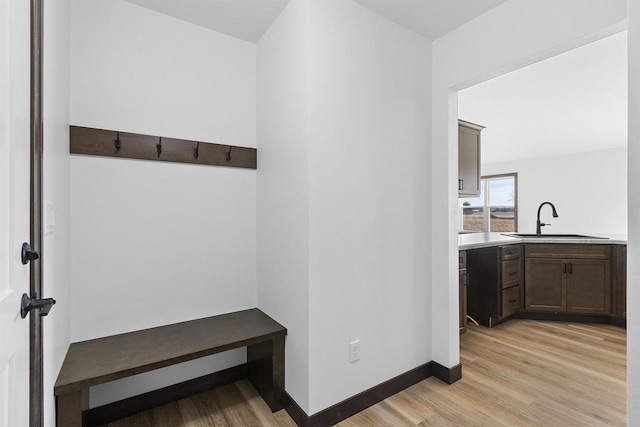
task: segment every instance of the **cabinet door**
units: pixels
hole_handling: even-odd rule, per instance
[[[582,260],[571,259],[566,261],[567,263],[566,285],[567,289],[567,311],[573,313],[598,314],[611,314],[611,290],[610,261]]]
[[[566,290],[563,284],[564,274],[563,269],[566,265],[563,260],[555,259],[525,259],[525,309],[535,311],[565,311],[566,307]]]
[[[459,178],[458,187],[460,196],[479,196],[481,191],[480,170],[480,131],[475,130],[460,126],[459,129]]]

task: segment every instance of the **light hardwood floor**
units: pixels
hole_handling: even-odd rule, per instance
[[[492,329],[470,326],[468,332],[461,337],[461,361],[463,365],[463,378],[451,386],[431,377],[338,424],[339,427],[369,426],[521,426],[626,426],[626,330],[615,326],[521,320],[512,320]],[[296,426],[283,410],[273,415],[251,385],[245,380],[112,423],[108,427],[127,427],[290,426]]]

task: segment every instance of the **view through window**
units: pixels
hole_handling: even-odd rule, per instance
[[[459,198],[459,213],[460,224],[459,229],[463,231],[509,232],[517,232],[517,173],[481,177],[481,193],[479,197],[465,198]]]

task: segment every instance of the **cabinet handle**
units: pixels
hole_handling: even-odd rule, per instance
[[[572,263],[567,264],[569,265],[569,272],[571,275],[572,271]]]
[[[510,271],[509,276],[514,276],[518,274],[517,272],[511,272]]]
[[[518,300],[513,298],[511,299],[509,299],[508,302],[511,303],[515,302]]]
[[[563,265],[563,273],[566,273],[567,269],[566,268],[566,263],[561,264]]]
[[[458,182],[458,190],[463,190],[463,179],[459,179]]]

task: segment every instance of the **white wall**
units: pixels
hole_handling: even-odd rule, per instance
[[[258,144],[261,155],[258,171],[258,237],[259,306],[289,327],[287,342],[287,390],[299,405],[310,415],[430,360],[428,297],[427,168],[430,125],[430,42],[350,2],[321,2],[293,1],[258,44]],[[361,361],[349,363],[349,342],[361,340]]]
[[[72,342],[249,308],[256,306],[256,172],[251,170],[71,155],[71,182]],[[203,141],[255,147],[256,72],[255,45],[211,31],[120,1],[73,2],[71,12],[71,124]],[[215,358],[180,367],[165,376],[155,375],[111,384],[92,390],[92,406],[177,381],[246,361],[243,350]]]
[[[543,208],[540,220],[551,225],[542,229],[544,234],[569,233],[587,234],[591,233],[620,234],[627,234],[627,148],[611,149],[580,153],[562,156],[544,157],[518,161],[488,164],[482,164],[482,175],[491,175],[518,172],[518,232],[527,233],[535,233],[537,210],[540,204],[545,201],[550,201],[556,206],[559,218],[552,218],[551,211],[548,207]]]
[[[456,91],[581,45],[589,41],[613,34],[625,27],[626,1],[512,1],[503,4],[434,42],[433,49],[433,114],[431,187],[432,215],[432,251],[433,315],[434,323],[432,347],[434,361],[450,367],[459,362],[459,340],[457,325],[456,221],[457,199],[456,183],[457,161],[457,100]],[[440,327],[443,322],[447,328]]]
[[[312,2],[310,6],[309,202],[310,222],[310,413],[314,413],[426,362],[430,360],[430,318],[427,306],[429,294],[427,259],[428,146],[430,130],[430,101],[431,43],[352,2]],[[360,339],[360,362],[349,363],[349,342]]]
[[[44,181],[43,196],[46,201],[53,202],[55,208],[54,217],[56,226],[53,233],[44,235],[43,266],[43,297],[53,297],[58,301],[48,316],[43,319],[44,350],[44,426],[55,426],[55,404],[52,390],[70,341],[71,285],[70,259],[70,161],[68,152],[69,130],[69,66],[70,2],[62,0],[45,0],[44,5],[43,88],[44,150],[43,177]]]
[[[288,328],[285,350],[285,389],[301,408],[308,412],[309,404],[309,265],[308,116],[309,88],[307,83],[309,74],[308,52],[308,2],[292,1],[257,44],[257,80],[258,146],[259,150],[257,174],[257,239],[258,307]]]
[[[353,4],[293,3],[259,45],[258,79],[268,86],[258,88],[259,129],[259,184],[257,196],[259,232],[255,242],[255,172],[82,157],[71,158],[73,340],[182,320],[255,305],[255,246],[257,242],[260,278],[258,304],[291,330],[287,340],[287,388],[309,414],[431,359],[448,366],[458,364],[455,190],[457,104],[454,91],[617,30],[624,17],[624,2],[509,2],[434,43],[432,114],[427,103],[429,75],[429,43]],[[72,9],[71,123],[250,146],[255,143],[255,46],[118,2],[74,2]],[[348,364],[348,341],[362,340],[362,361]],[[179,249],[195,240],[204,245],[194,260]],[[629,207],[639,204],[631,196],[640,184],[630,168]],[[295,82],[280,81],[278,73],[293,65]],[[149,297],[154,304],[140,307],[125,295]],[[409,123],[406,112],[419,111],[428,119]],[[630,26],[629,51],[640,42]],[[430,115],[433,121],[431,153],[427,153]],[[630,142],[629,165],[640,156]],[[194,202],[195,194],[217,196]],[[630,226],[630,252],[634,246],[634,228]],[[630,405],[639,402],[630,386]],[[630,377],[638,373],[630,357]],[[194,220],[194,204],[203,215]],[[275,232],[261,230],[263,226],[275,226]],[[289,183],[290,172],[301,181]],[[630,350],[635,343],[630,325]],[[640,134],[630,121],[630,133]],[[127,212],[143,212],[133,219]],[[400,354],[395,348],[412,348]],[[287,173],[276,171],[281,163]],[[293,213],[285,206],[293,201]]]
[[[628,2],[628,51],[629,107],[628,118],[629,133],[628,142],[628,204],[629,220],[627,261],[628,259],[627,296],[628,319],[627,324],[627,355],[628,425],[632,426],[640,424],[640,363],[637,357],[640,351],[640,312],[638,308],[640,303],[640,265],[637,261],[640,257],[640,170],[638,166],[640,162],[640,121],[631,118],[640,117],[640,3],[634,0]]]

